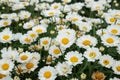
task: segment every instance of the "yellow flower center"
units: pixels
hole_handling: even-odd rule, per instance
[[[60,54],[60,50],[58,49],[54,49],[53,53],[54,51],[54,54]]]
[[[40,29],[37,29],[36,32],[38,33],[40,33],[44,30]]]
[[[70,35],[70,32],[65,32],[69,35]]]
[[[117,34],[118,32],[118,30],[114,29],[110,31],[113,33],[111,34]]]
[[[64,26],[59,26],[58,29],[59,30],[65,29],[62,27]]]
[[[54,8],[55,9],[59,8],[59,6],[57,5],[55,5]]]
[[[28,18],[28,15],[24,15],[25,18]]]
[[[68,0],[64,0],[65,3],[69,1]]]
[[[36,38],[36,34],[32,33],[31,35],[30,33],[30,37],[34,38],[35,36]]]
[[[4,78],[5,77],[7,76],[5,75],[0,73],[0,79]]]
[[[78,62],[78,57],[74,56],[70,58],[70,60],[73,64],[74,63]]]
[[[102,8],[99,6],[94,7],[97,9],[98,9]]]
[[[34,64],[30,62],[26,64],[26,68],[29,69],[33,68],[34,66]]]
[[[108,65],[110,63],[109,60],[105,60],[102,62],[106,65]]]
[[[106,42],[110,44],[114,43],[114,39],[112,38],[108,38],[107,37]]]
[[[31,25],[27,25],[27,28],[31,28],[33,26]]]
[[[74,22],[78,21],[78,18],[73,18],[72,21]]]
[[[48,57],[46,60],[46,62],[52,62],[52,57]]]
[[[120,66],[117,66],[116,68],[119,73],[120,71]]]
[[[2,63],[2,69],[6,71],[7,70],[9,69],[9,64],[8,63],[4,63],[3,65]]]
[[[115,17],[120,17],[120,14],[115,14]]]
[[[21,58],[21,60],[27,60],[28,58],[28,56],[26,55],[22,55]]]
[[[67,38],[63,38],[62,40],[62,44],[67,45],[69,43],[69,39]]]
[[[94,52],[90,52],[89,57],[95,58],[96,57],[96,53]]]
[[[96,73],[95,76],[96,80],[102,80],[104,77],[105,76],[101,73]]]
[[[42,43],[45,45],[47,45],[49,43],[48,40],[44,40]]]
[[[9,24],[8,21],[6,21],[2,23],[4,24],[2,25],[7,26]]]
[[[30,38],[25,38],[24,41],[28,43],[32,41],[31,40]]]
[[[112,23],[116,21],[116,19],[114,18],[110,18],[110,22],[112,22]]]
[[[82,30],[86,31],[88,29],[86,28],[88,27],[84,26],[83,25]]]
[[[102,31],[101,34],[102,35],[106,34],[107,33]]]
[[[8,16],[3,16],[3,18],[8,18]]]
[[[25,7],[27,4],[26,2],[22,2],[22,3]]]
[[[45,71],[47,72],[44,72],[43,76],[48,79],[49,78],[53,75],[52,74],[50,71]]]
[[[92,43],[91,42],[90,40],[84,40],[83,43],[83,45],[88,46]]]
[[[52,16],[56,13],[52,12],[47,13],[51,16]]]
[[[10,36],[8,35],[4,35],[3,38],[5,40],[9,40]]]
[[[64,66],[62,70],[63,72],[67,72],[69,70],[68,67]]]
[[[10,59],[13,60],[14,58],[13,54],[12,56],[11,54]]]

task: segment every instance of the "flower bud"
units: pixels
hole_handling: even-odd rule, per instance
[[[86,74],[84,73],[81,74],[81,79],[84,80],[86,79]]]

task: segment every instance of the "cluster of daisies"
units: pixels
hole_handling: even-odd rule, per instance
[[[0,58],[0,80],[58,80],[120,80],[120,23],[120,10],[118,9],[119,5],[117,0],[0,0]]]

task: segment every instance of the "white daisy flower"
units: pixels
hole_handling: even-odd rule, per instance
[[[75,41],[75,37],[70,36],[62,34],[60,35],[59,35],[56,37],[56,41],[59,42],[60,46],[66,48],[70,47]]]
[[[13,41],[14,35],[12,32],[12,30],[11,32],[9,28],[5,28],[0,34],[0,42],[5,43],[10,42],[12,39]]]
[[[3,19],[1,20],[0,21],[0,27],[5,27],[11,25],[12,21],[9,19]]]
[[[22,20],[30,18],[31,14],[30,12],[26,11],[20,11],[20,13],[18,15],[20,18]]]
[[[100,57],[99,62],[102,66],[109,68],[113,65],[114,61],[114,60],[111,56],[107,55],[104,55]]]
[[[35,52],[33,52],[32,55],[32,60],[40,61],[39,60],[41,59],[41,55],[39,53]]]
[[[23,28],[25,29],[29,29],[33,27],[35,25],[33,21],[29,21],[29,22],[24,23]]]
[[[72,14],[71,12],[67,14],[69,15],[66,16],[66,20],[69,21],[70,21],[75,24],[79,23],[82,19],[82,18],[79,14],[74,12]]]
[[[12,10],[14,11],[18,10],[23,9],[26,7],[22,4],[15,3],[14,5],[13,3]]]
[[[34,26],[32,29],[34,31],[38,33],[39,34],[47,32],[46,26],[45,26],[41,24],[41,25]]]
[[[108,31],[105,29],[98,29],[96,32],[97,35],[101,36],[105,34],[108,34]]]
[[[61,13],[60,10],[55,10],[51,9],[53,10],[46,10],[42,11],[42,14],[47,17],[56,16],[60,16]]]
[[[99,10],[103,10],[105,8],[102,2],[99,1],[95,2],[95,1],[91,3],[91,9],[92,11]]]
[[[52,55],[52,56],[57,58],[62,55],[60,48],[54,45],[55,46],[51,46],[49,50],[49,54]]]
[[[70,6],[72,10],[77,11],[81,9],[82,9],[82,8],[84,5],[84,3],[82,3],[78,2],[78,3],[71,4]]]
[[[89,32],[92,28],[92,24],[91,24],[88,22],[80,22],[77,24],[80,30],[85,32]]]
[[[120,61],[115,61],[115,64],[113,64],[112,69],[116,75],[117,74],[120,75]]]
[[[75,38],[76,34],[75,30],[71,29],[63,29],[59,31],[58,34],[58,35],[63,36],[64,35],[69,36]]]
[[[2,54],[1,55],[3,59],[5,59],[16,60],[19,54],[17,50],[14,49],[13,51],[12,47],[7,48],[9,49],[5,48],[4,48],[1,50]]]
[[[56,71],[57,69],[58,75],[67,76],[69,76],[67,75],[72,73],[72,68],[74,67],[70,65],[65,62],[61,63],[58,63],[55,67]]]
[[[48,66],[44,66],[43,69],[42,67],[38,73],[39,79],[42,80],[55,80],[56,76],[57,78],[56,74],[57,74],[55,69],[52,67]]]
[[[85,59],[82,57],[82,54],[76,51],[71,51],[69,52],[65,55],[65,59],[68,64],[71,65],[76,66],[78,64],[82,64],[84,62],[81,62]]]
[[[70,0],[62,0],[63,3],[70,3],[72,1]]]
[[[10,14],[2,14],[1,13],[0,18],[7,19],[9,18]]]
[[[120,27],[115,25],[111,25],[107,27],[108,32],[113,35],[120,35]]]
[[[116,18],[115,18],[110,15],[106,15],[105,18],[106,22],[109,24],[114,24],[116,22]]]
[[[9,19],[14,20],[15,20],[15,21],[19,19],[17,13],[11,13],[9,17]]]
[[[24,64],[23,65],[23,69],[27,70],[28,73],[30,73],[30,72],[35,70],[38,66],[38,61],[34,60],[30,60],[32,61],[27,62]]]
[[[0,73],[5,74],[10,74],[10,70],[11,72],[14,67],[14,64],[11,60],[1,59],[0,62]]]
[[[100,56],[101,58],[101,53],[98,48],[97,48],[91,47],[93,48],[88,48],[84,53],[84,57],[86,57],[89,62],[94,62],[94,61],[99,59]]]
[[[55,3],[51,4],[51,8],[50,6],[51,9],[60,10],[62,9],[62,5],[59,3]]]
[[[57,25],[56,28],[58,31],[62,30],[67,28],[69,26],[63,25]]]
[[[38,36],[37,32],[33,31],[29,31],[28,30],[27,35],[33,39],[35,41]]]
[[[30,36],[29,36],[26,34],[25,34],[21,36],[20,37],[19,39],[20,43],[25,44],[29,44],[34,41],[33,40]]]
[[[40,39],[40,42],[41,46],[45,46],[43,47],[49,46],[51,42],[51,38],[47,37],[44,37]]]
[[[97,42],[97,39],[96,38],[89,35],[84,35],[79,38],[77,40],[76,44],[81,48],[89,48],[91,46],[96,46]]]
[[[101,37],[102,42],[105,46],[110,47],[117,46],[119,42],[119,41],[118,37],[106,34]]]
[[[0,73],[0,80],[13,80],[11,76],[7,74],[8,75],[6,75],[2,73]]]
[[[26,51],[26,52],[21,53],[18,57],[17,61],[21,63],[29,62],[32,58],[32,54],[30,52]]]

